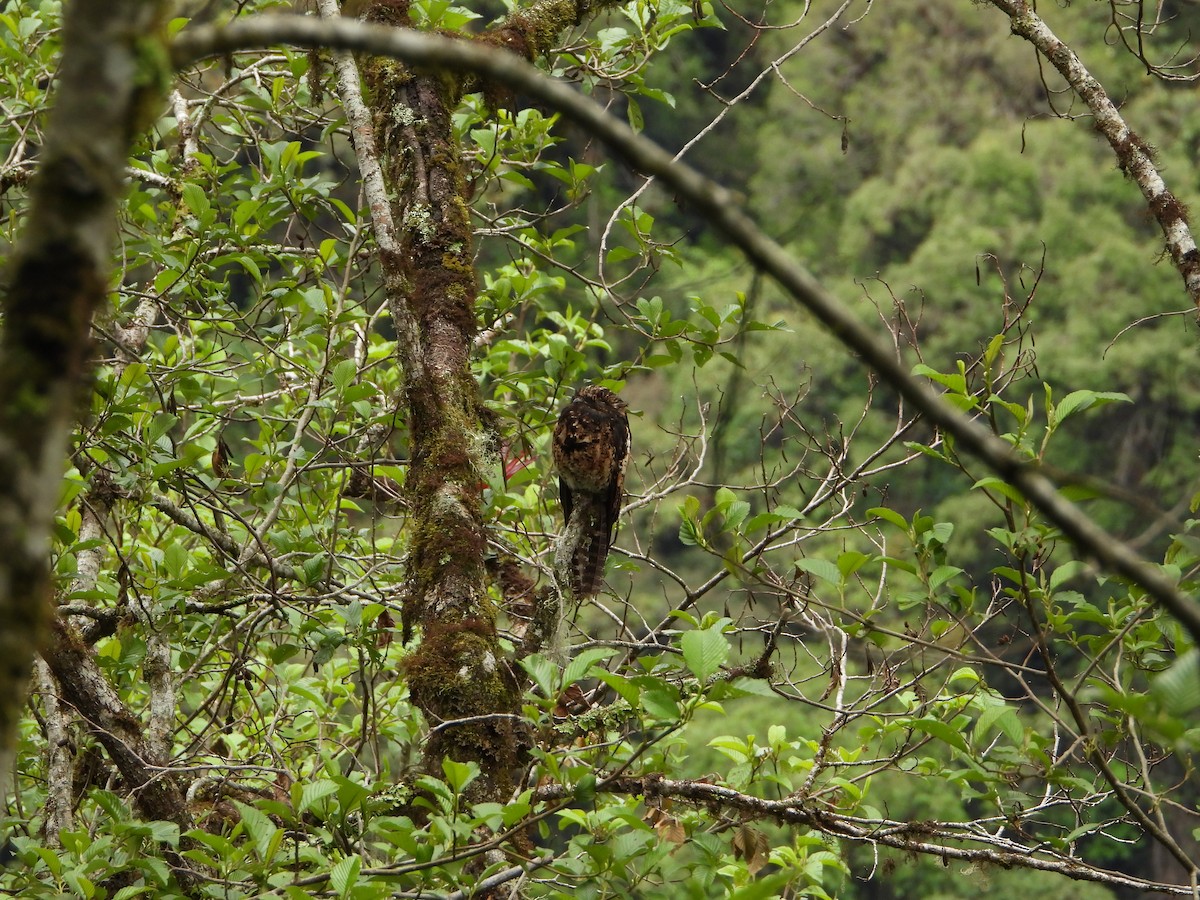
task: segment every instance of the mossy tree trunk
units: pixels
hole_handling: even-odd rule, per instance
[[[8,271],[0,343],[0,660],[0,790],[11,771],[16,726],[35,649],[46,641],[51,595],[49,536],[61,486],[69,434],[82,402],[89,353],[91,318],[109,290],[112,246],[117,233],[116,203],[125,190],[125,169],[132,140],[170,71],[165,48],[155,31],[165,4],[148,0],[75,0],[65,9],[62,63],[24,228]]]
[[[400,251],[381,257],[388,300],[397,327],[406,391],[411,464],[407,485],[411,521],[407,594],[404,603],[405,631],[418,626],[423,640],[406,667],[412,696],[432,724],[456,723],[436,730],[426,750],[426,768],[437,774],[443,757],[479,763],[482,773],[478,794],[496,800],[508,794],[522,754],[517,725],[520,687],[501,653],[496,630],[496,609],[486,590],[480,487],[485,469],[494,463],[469,361],[477,321],[473,238],[459,151],[450,118],[464,91],[481,87],[465,75],[417,73],[394,61],[375,57],[364,68],[384,175],[392,198]],[[503,25],[478,37],[532,59],[550,50],[557,35],[603,5],[582,0],[548,0],[511,15]],[[367,10],[365,19],[397,27],[411,27],[407,0],[377,0]]]

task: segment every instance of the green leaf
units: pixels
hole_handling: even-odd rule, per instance
[[[871,561],[871,557],[861,552],[851,550],[839,554],[837,561],[837,567],[842,577],[847,577],[855,572],[867,563]]]
[[[984,489],[992,491],[1018,504],[1024,504],[1024,499],[1019,490],[997,476],[988,476],[978,480],[972,485],[972,489]]]
[[[755,879],[727,896],[731,900],[762,900],[779,896],[782,889],[786,887],[793,876],[790,872],[777,872]]]
[[[583,775],[574,787],[574,797],[576,801],[583,804],[590,805],[594,802],[596,795],[597,779],[594,773],[587,772]]]
[[[737,500],[737,496],[732,490],[723,486],[718,488],[714,495],[713,502],[714,508],[721,511],[728,509]]]
[[[843,577],[838,565],[828,560],[815,557],[807,557],[795,561],[794,565],[796,569],[810,574],[833,585],[841,584]]]
[[[675,721],[679,719],[679,692],[675,686],[652,676],[639,676],[631,680],[640,688],[639,704],[648,715],[667,721]]]
[[[1023,731],[1017,711],[1003,702],[998,702],[984,709],[977,718],[973,734],[977,744],[982,745],[990,732],[998,727],[1015,746],[1020,747],[1023,739]]]
[[[778,696],[772,688],[769,679],[751,678],[747,676],[742,676],[735,679],[730,685],[739,692],[750,695],[770,698],[774,698]]]
[[[339,362],[334,368],[332,374],[333,385],[339,392],[344,391],[347,386],[352,382],[358,370],[358,366],[356,361],[352,359],[346,359]]]
[[[948,581],[964,571],[963,569],[953,566],[943,565],[937,567],[931,574],[929,578],[929,587],[931,591],[940,587]]]
[[[921,731],[938,740],[965,753],[969,752],[968,746],[961,732],[948,724],[939,720],[930,718],[913,720],[910,724],[913,729]]]
[[[717,672],[728,657],[729,645],[725,636],[716,627],[702,630],[685,632],[681,638],[681,646],[685,663],[693,674],[702,682],[706,680]]]
[[[205,214],[209,211],[211,205],[207,194],[203,187],[193,182],[183,182],[180,187],[182,197],[189,210],[199,219],[203,219]]]
[[[1076,560],[1070,560],[1055,569],[1051,574],[1049,580],[1049,586],[1052,591],[1057,589],[1066,582],[1080,574],[1088,571],[1088,565],[1082,561]]]
[[[157,479],[188,464],[188,460],[184,458],[178,458],[155,464],[151,469],[151,474],[153,478]]]
[[[1070,393],[1054,407],[1054,420],[1059,423],[1074,414],[1095,406],[1099,406],[1114,402],[1121,402],[1132,403],[1131,398],[1127,394],[1116,392],[1099,392],[1087,390],[1078,390]]]
[[[749,503],[745,501],[734,501],[725,511],[722,530],[727,532],[730,531],[736,531],[741,524],[746,518],[750,511],[751,507]]]
[[[338,792],[338,784],[330,779],[321,779],[316,781],[305,783],[300,793],[299,801],[296,806],[296,812],[298,816],[302,815],[324,798]]]
[[[178,847],[180,836],[180,830],[178,824],[173,822],[161,821],[154,821],[149,823],[150,836],[157,842],[165,844],[174,847]]]
[[[632,130],[639,133],[644,129],[644,118],[640,106],[632,96],[627,96],[627,116],[629,124]]]
[[[1151,690],[1168,713],[1175,716],[1192,715],[1200,706],[1200,649],[1193,648],[1177,658],[1173,664],[1154,678]]]
[[[588,676],[595,663],[613,656],[617,651],[612,648],[591,648],[581,652],[567,663],[563,673],[563,688],[567,687]]]
[[[457,793],[461,793],[469,784],[477,778],[480,773],[479,764],[473,761],[462,763],[456,761],[447,756],[442,759],[442,768],[445,775],[447,784]]]
[[[183,575],[187,568],[190,558],[190,553],[184,546],[177,542],[171,542],[164,550],[163,556],[164,566],[168,574],[173,578],[178,578]]]
[[[550,660],[543,656],[535,654],[519,659],[519,664],[533,680],[539,691],[545,697],[551,697],[554,691],[553,684],[556,668]]]
[[[608,685],[624,700],[632,706],[637,707],[641,689],[627,678],[613,673],[603,672],[596,672],[596,678]]]
[[[239,811],[242,825],[254,844],[257,855],[264,862],[270,862],[272,854],[270,849],[278,829],[268,816],[256,808],[235,799],[234,804]]]
[[[320,581],[325,574],[327,562],[327,556],[323,553],[317,553],[307,557],[304,561],[302,567],[307,583],[314,584]]]
[[[965,377],[958,373],[942,373],[924,364],[918,364],[912,369],[912,374],[924,376],[935,382],[947,387],[950,392],[961,395],[966,393],[966,384]]]
[[[984,362],[986,366],[990,367],[995,361],[1004,342],[1005,335],[1001,333],[992,337],[984,354]]]
[[[867,515],[882,519],[892,524],[906,532],[909,530],[909,522],[900,514],[891,509],[880,507],[867,509]]]
[[[688,497],[679,508],[681,519],[679,531],[679,539],[686,546],[704,546],[705,542],[702,529],[696,518],[699,508],[699,500],[694,497]]]
[[[351,856],[344,859],[337,863],[330,872],[330,880],[331,884],[340,897],[346,897],[355,884],[361,867],[361,859],[357,856]]]

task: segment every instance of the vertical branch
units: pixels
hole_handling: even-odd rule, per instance
[[[44,640],[51,584],[49,574],[49,533],[63,470],[68,435],[75,415],[88,355],[91,318],[108,290],[111,248],[116,232],[115,206],[124,189],[125,164],[142,108],[168,74],[166,52],[153,32],[165,4],[138,0],[77,0],[66,8],[58,96],[47,124],[38,172],[31,186],[30,211],[8,273],[9,288],[3,303],[4,328],[0,346],[0,624],[0,768],[0,779],[6,779],[15,745],[15,728],[35,649]]]
[[[47,665],[39,658],[35,670],[45,725],[47,748],[46,773],[46,799],[44,813],[44,826],[47,845],[51,847],[61,847],[60,834],[73,828],[73,765],[66,713],[58,698],[58,687]]]
[[[53,622],[53,648],[43,656],[62,689],[62,696],[70,702],[106,751],[133,796],[135,808],[143,818],[175,822],[186,830],[192,825],[184,794],[171,776],[161,772],[153,759],[155,750],[146,738],[141,722],[130,713],[97,664],[94,655],[70,626],[60,620]]]
[[[425,764],[437,771],[444,756],[481,763],[480,794],[496,799],[508,793],[520,753],[512,722],[517,709],[517,686],[502,658],[496,630],[495,605],[486,592],[481,494],[482,472],[491,462],[469,358],[475,331],[476,280],[473,265],[473,233],[450,115],[460,96],[454,80],[412,72],[392,61],[374,57],[365,68],[384,179],[390,189],[397,247],[381,249],[380,258],[389,310],[402,327],[398,356],[403,370],[411,464],[406,486],[411,517],[408,578],[403,614],[405,631],[420,627],[423,641],[408,661],[407,673],[413,698],[434,725],[455,724],[432,729]],[[371,5],[368,17],[399,28],[409,25],[405,2],[380,2]]]
[[[434,78],[412,78],[399,64],[370,61],[366,78],[374,93],[374,117],[361,96],[358,68],[350,54],[339,53],[333,58],[338,91],[348,118],[374,228],[389,309],[398,333],[398,357],[404,376],[411,463],[406,482],[411,516],[408,585],[404,609],[405,629],[423,628],[423,646],[409,659],[408,674],[413,695],[432,723],[466,720],[454,728],[434,728],[426,754],[427,765],[436,772],[444,755],[477,760],[485,773],[483,791],[497,797],[506,791],[517,753],[510,717],[516,710],[516,688],[501,660],[492,608],[484,584],[480,472],[486,464],[475,385],[470,373],[468,352],[474,329],[475,288],[472,236],[447,107]],[[330,20],[338,16],[335,0],[318,0],[319,15]],[[403,24],[404,10],[393,8],[398,24]]]
[[[35,671],[45,721],[47,786],[46,791],[45,826],[47,841],[50,846],[59,846],[59,835],[73,827],[74,796],[72,754],[68,731],[70,709],[76,705],[60,697],[60,687],[45,659],[37,659]],[[79,542],[88,546],[76,554],[76,574],[70,586],[70,594],[74,595],[93,590],[96,586],[104,557],[102,519],[109,509],[106,474],[98,470],[94,475],[100,482],[94,483],[87,500],[80,504]]]
[[[375,128],[351,120],[360,157],[359,134],[373,134],[388,195],[396,244],[380,241],[380,259],[387,299],[400,336],[398,356],[403,370],[411,464],[407,477],[408,506],[411,513],[408,582],[404,606],[404,627],[422,629],[422,644],[408,661],[407,672],[413,698],[434,724],[454,722],[454,727],[434,728],[427,751],[427,764],[436,770],[442,756],[478,760],[484,773],[482,793],[503,796],[521,751],[512,725],[517,708],[517,685],[502,659],[496,628],[496,605],[486,592],[481,492],[483,470],[493,464],[492,440],[484,424],[469,361],[476,329],[473,231],[451,116],[467,83],[465,75],[417,73],[392,60],[373,58],[364,66]],[[584,0],[540,0],[482,38],[527,59],[549,50],[554,39],[594,6]],[[378,0],[367,7],[366,19],[397,28],[410,27],[407,0]],[[354,79],[343,73],[347,57],[337,59],[343,94]],[[331,17],[331,0],[322,0],[322,16]],[[363,173],[377,164],[370,158]]]

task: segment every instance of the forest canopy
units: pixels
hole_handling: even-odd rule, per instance
[[[0,332],[0,653],[0,893],[24,897],[960,897],[1193,895],[1200,870],[1195,754],[1200,751],[1198,468],[1200,256],[1190,229],[1200,131],[1193,113],[1200,19],[1195,3],[1125,0],[1035,8],[1024,0],[727,4],[668,0],[342,0],[6,0],[0,4],[0,232],[6,264]],[[591,474],[563,443],[595,439],[608,454]]]

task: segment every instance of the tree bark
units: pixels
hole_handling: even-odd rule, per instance
[[[443,757],[479,762],[482,774],[479,795],[498,800],[508,793],[523,752],[517,728],[520,688],[501,652],[496,631],[496,604],[487,594],[484,561],[486,544],[481,513],[481,487],[486,469],[496,464],[493,438],[485,426],[470,365],[478,288],[473,267],[474,241],[458,148],[450,118],[465,89],[489,89],[468,72],[416,72],[388,58],[375,57],[365,65],[378,152],[390,197],[398,247],[380,251],[388,302],[399,334],[399,360],[404,372],[411,465],[407,477],[411,540],[403,629],[420,628],[423,640],[406,664],[411,695],[434,727],[426,752],[426,768],[438,774]],[[600,5],[582,0],[546,0],[514,14],[502,25],[478,38],[529,59],[548,51],[558,34]],[[377,0],[367,10],[365,19],[398,28],[410,28],[407,0]]]
[[[51,648],[43,655],[61,688],[63,702],[70,703],[105,750],[124,781],[124,789],[132,796],[134,808],[144,819],[176,822],[185,831],[193,826],[183,793],[171,775],[162,771],[154,736],[147,734],[140,719],[131,714],[96,663],[93,653],[71,626],[56,617],[53,624]]]
[[[124,167],[143,112],[170,74],[164,45],[154,31],[163,10],[162,0],[74,0],[64,13],[63,53],[57,98],[48,120],[38,171],[32,183],[29,212],[8,273],[8,289],[3,299],[4,330],[0,343],[0,660],[0,789],[5,789],[15,745],[16,727],[36,648],[45,641],[50,605],[49,536],[64,468],[68,436],[79,409],[88,359],[92,316],[109,289],[111,250],[117,231],[116,206],[124,190]]]

